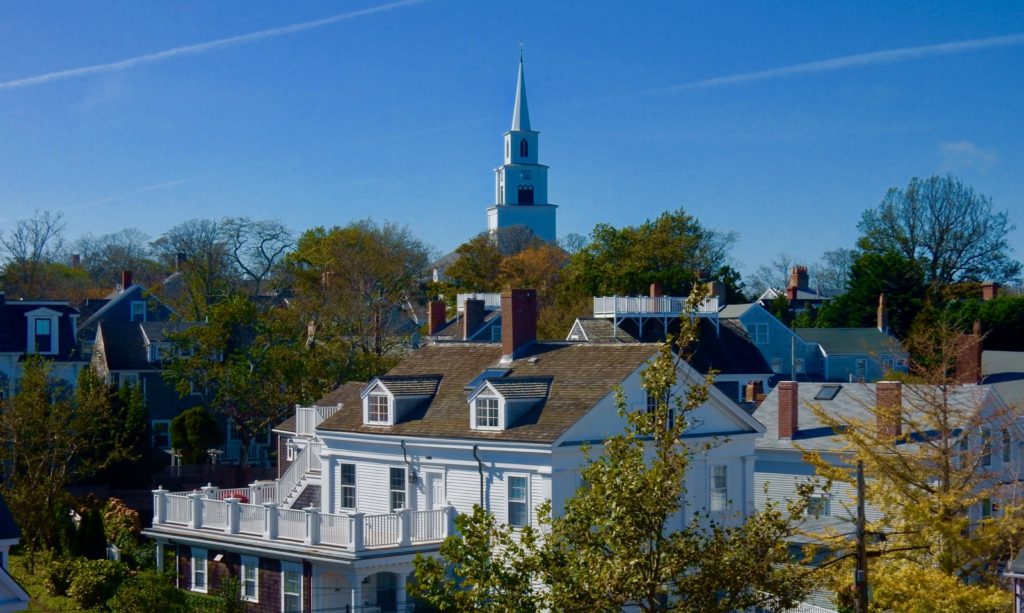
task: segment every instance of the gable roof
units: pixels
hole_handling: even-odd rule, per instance
[[[795,333],[804,340],[819,344],[827,355],[879,355],[906,354],[907,352],[898,340],[876,328],[796,328]]]
[[[982,381],[984,385],[994,387],[1009,407],[1015,407],[1019,410],[1024,409],[1024,352],[985,350],[982,354]]]
[[[634,343],[639,341],[629,332],[620,328],[616,329],[612,321],[605,318],[579,317],[574,323],[566,340],[592,342],[625,342]],[[581,335],[581,338],[571,338],[577,334]]]
[[[506,399],[539,399],[547,396],[553,380],[552,376],[532,377],[513,377],[489,378],[485,380],[493,388]]]
[[[755,306],[761,306],[757,303],[747,303],[745,304],[732,304],[724,306],[719,312],[719,317],[723,319],[733,319],[741,317],[744,314],[751,308]]]
[[[439,373],[422,375],[403,376],[399,375],[383,375],[374,379],[383,384],[388,391],[397,396],[431,396],[435,394],[442,377]]]
[[[159,369],[159,364],[149,361],[147,343],[170,342],[168,335],[180,332],[197,325],[205,325],[197,322],[170,322],[162,321],[156,322],[102,321],[97,322],[97,336],[103,346],[102,354],[107,371],[134,371]]]
[[[779,416],[778,412],[779,388],[773,389],[753,413],[753,417],[765,425],[766,431],[756,444],[757,448],[785,449],[794,450],[801,448],[810,450],[833,451],[843,449],[845,442],[839,437],[814,414],[811,405],[818,405],[831,416],[854,420],[868,421],[874,419],[872,411],[876,403],[876,383],[841,383],[799,382],[797,395],[798,429],[792,440],[778,437]],[[949,406],[957,408],[967,414],[972,414],[981,408],[986,393],[982,386],[972,385],[959,385],[947,388]],[[917,407],[941,397],[943,392],[939,387],[930,385],[902,385],[902,410],[909,415],[919,414]],[[840,387],[832,400],[815,399],[823,387]]]
[[[28,313],[41,310],[57,314],[57,328],[51,332],[57,335],[58,354],[46,354],[47,359],[58,361],[71,361],[78,358],[77,340],[72,333],[72,319],[79,316],[79,311],[65,301],[33,300],[24,300],[6,301],[2,292],[0,292],[0,352],[24,354],[28,350]]]
[[[463,338],[463,324],[464,316],[460,311],[455,317],[444,324],[436,330],[434,334],[426,335],[429,338],[441,340],[481,340],[487,342],[492,340],[489,334],[482,334],[485,330],[494,326],[501,324],[501,313],[500,309],[485,310],[483,319],[481,323],[475,330],[471,330],[468,338]]]
[[[657,353],[658,344],[596,344],[553,342],[539,342],[532,345],[528,355],[504,365],[511,369],[506,378],[488,380],[492,384],[504,385],[506,380],[512,380],[510,393],[519,393],[515,383],[525,384],[524,378],[538,381],[545,378],[551,381],[546,399],[528,412],[513,426],[502,431],[471,430],[467,384],[487,368],[498,366],[502,356],[502,347],[495,343],[441,343],[424,346],[405,359],[387,374],[419,377],[440,372],[441,378],[435,394],[429,403],[410,418],[393,426],[364,425],[362,421],[361,384],[348,383],[338,388],[315,404],[323,406],[342,403],[345,407],[320,425],[320,430],[385,434],[404,436],[473,438],[539,443],[552,443],[629,376]]]

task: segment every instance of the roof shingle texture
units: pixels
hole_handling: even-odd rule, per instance
[[[907,352],[897,339],[875,328],[796,328],[795,333],[806,341],[818,343],[829,355],[868,354],[872,355],[887,354],[902,354]]]
[[[319,428],[326,430],[426,437],[449,437],[543,443],[552,443],[618,385],[655,355],[658,350],[657,344],[612,344],[536,343],[528,349],[528,355],[511,363],[508,377],[551,378],[548,397],[527,413],[515,424],[502,432],[470,430],[470,407],[465,386],[486,369],[499,366],[503,351],[499,344],[437,344],[421,347],[387,374],[421,376],[437,373],[442,375],[436,394],[423,412],[394,426],[370,426],[362,424],[361,383],[345,383],[315,404],[322,405],[344,404],[343,409],[323,422]]]

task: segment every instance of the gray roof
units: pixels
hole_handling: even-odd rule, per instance
[[[548,395],[553,378],[549,377],[511,377],[489,378],[485,380],[506,399],[535,399],[544,398]]]
[[[719,311],[719,317],[725,319],[735,319],[740,317],[750,309],[756,303],[748,303],[744,304],[731,304],[724,307]]]
[[[376,378],[392,393],[397,396],[431,396],[435,394],[442,378],[441,374],[426,374],[413,376],[384,375]]]
[[[845,447],[844,441],[839,437],[814,414],[811,405],[817,405],[831,416],[854,421],[870,421],[874,419],[872,409],[875,404],[875,383],[839,383],[800,382],[798,389],[798,429],[793,439],[779,438],[778,406],[779,394],[777,386],[754,411],[752,415],[766,427],[766,432],[757,442],[758,449],[800,449],[827,451],[837,451]],[[905,424],[922,415],[920,407],[926,404],[935,404],[941,396],[942,390],[939,386],[923,385],[902,385],[902,393]],[[949,395],[949,405],[962,415],[972,415],[982,406],[985,390],[981,385],[959,385],[946,390]],[[832,400],[815,400],[815,396],[824,386],[837,386],[841,388]]]
[[[592,342],[637,342],[637,340],[633,335],[626,331],[621,329],[616,330],[616,328],[611,320],[602,318],[582,317],[576,319],[576,324],[582,329],[587,341]]]
[[[1024,352],[1002,351],[987,350],[982,353],[982,372],[984,385],[994,387],[1008,406],[1020,408],[1024,407]]]
[[[903,354],[907,353],[898,340],[876,328],[798,328],[794,330],[803,340],[820,344],[827,355],[880,355]]]
[[[428,335],[424,335],[428,338],[438,340],[470,340],[463,337],[463,323],[464,317],[462,313],[458,313],[457,316],[443,324],[434,334]],[[500,309],[494,309],[485,311],[482,323],[474,330],[470,330],[470,339],[476,337],[487,328],[493,325],[500,325],[501,321],[501,313]],[[489,334],[481,336],[480,340],[488,342],[492,340]]]

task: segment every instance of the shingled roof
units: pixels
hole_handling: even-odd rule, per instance
[[[363,425],[361,393],[365,386],[357,383],[345,383],[315,404],[325,406],[343,403],[344,408],[321,424],[320,430],[430,437],[450,437],[544,443],[553,442],[631,374],[650,360],[658,351],[658,344],[587,344],[559,342],[538,342],[531,346],[526,356],[504,365],[511,370],[505,378],[489,380],[493,385],[511,383],[510,393],[537,393],[536,385],[545,379],[549,382],[547,397],[511,427],[502,431],[471,430],[467,384],[487,369],[498,366],[502,356],[502,347],[496,343],[441,343],[422,347],[401,362],[387,376],[425,377],[437,373],[441,378],[435,394],[425,409],[412,418],[392,426]]]
[[[866,354],[875,355],[906,354],[905,350],[898,340],[876,328],[796,328],[797,335],[806,341],[818,343],[828,355],[849,355]]]
[[[548,395],[553,378],[547,375],[546,377],[511,377],[491,378],[485,379],[491,386],[506,399],[540,399]]]
[[[398,375],[386,375],[375,378],[380,382],[393,394],[397,396],[432,396],[436,392],[437,388],[441,381],[442,375],[438,374],[404,376]]]

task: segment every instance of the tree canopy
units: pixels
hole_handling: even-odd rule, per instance
[[[970,280],[1006,282],[1018,278],[1021,271],[1021,264],[1011,258],[1007,236],[1014,227],[1009,220],[1007,212],[994,210],[991,199],[977,192],[953,175],[911,179],[906,188],[891,187],[877,207],[865,211],[858,226],[862,233],[859,245],[865,251],[880,253],[894,251],[911,260],[919,262],[927,282],[941,285]]]

